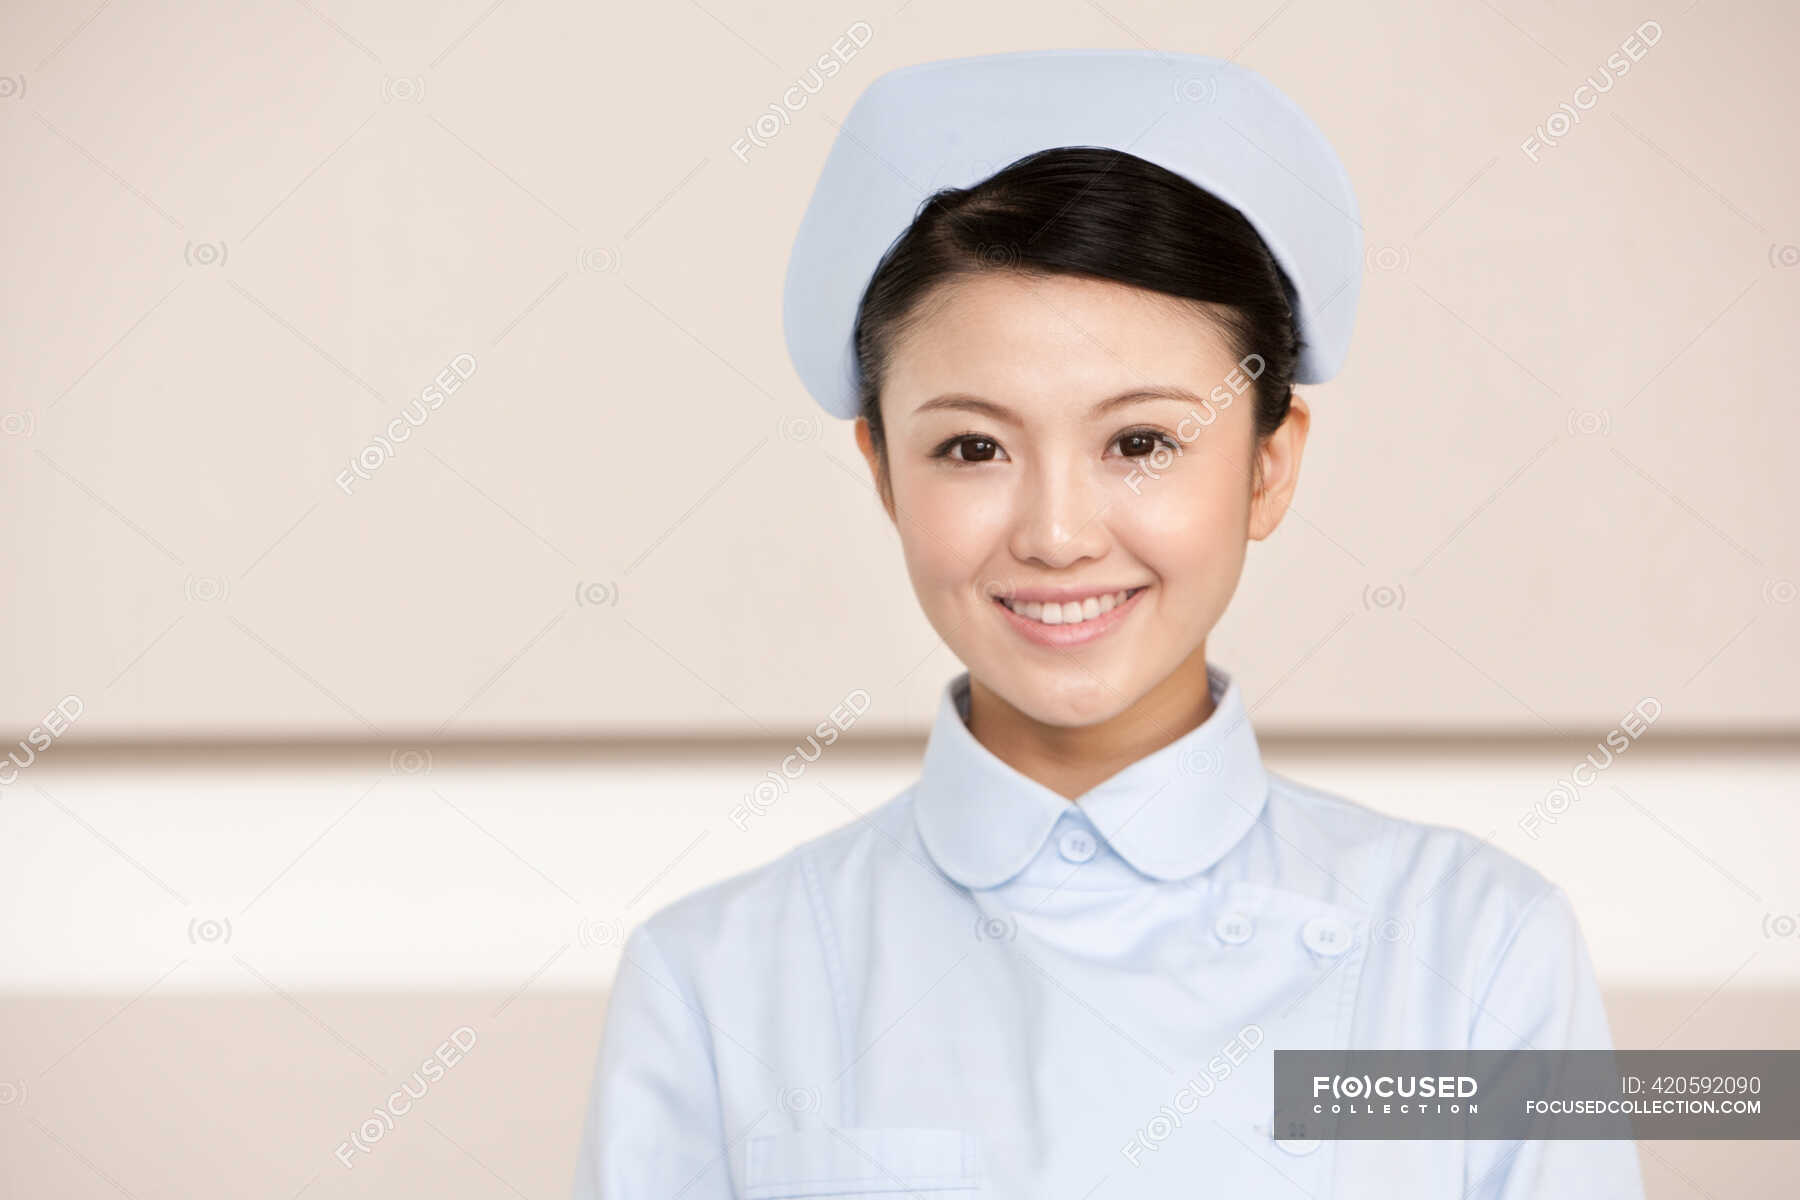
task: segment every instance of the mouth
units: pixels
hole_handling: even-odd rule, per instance
[[[1089,642],[1105,634],[1122,622],[1137,605],[1139,596],[1148,589],[1146,585],[1087,597],[1079,602],[1054,603],[1016,602],[1004,597],[995,597],[993,601],[1009,624],[1027,639],[1038,644],[1061,647]]]

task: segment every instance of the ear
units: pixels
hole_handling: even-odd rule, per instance
[[[1310,409],[1297,393],[1291,397],[1289,412],[1281,427],[1264,440],[1256,452],[1260,471],[1256,492],[1252,495],[1248,534],[1252,540],[1263,540],[1277,528],[1289,506],[1296,487],[1302,457],[1310,424]]]
[[[855,435],[858,446],[866,462],[879,497],[891,521],[898,521],[889,483],[874,445],[869,422],[866,418],[858,417],[855,421]]]

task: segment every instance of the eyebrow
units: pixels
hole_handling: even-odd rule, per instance
[[[1088,411],[1090,420],[1127,405],[1158,400],[1175,400],[1198,406],[1202,399],[1188,389],[1170,385],[1153,385],[1134,388],[1099,401]],[[1016,425],[1021,424],[1016,413],[1001,404],[967,393],[952,392],[937,396],[919,405],[914,411],[915,415],[942,410],[973,412]]]

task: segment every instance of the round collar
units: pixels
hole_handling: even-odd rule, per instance
[[[1129,764],[1073,801],[1120,856],[1145,875],[1165,881],[1188,877],[1213,865],[1255,825],[1267,799],[1268,779],[1238,686],[1228,673],[1208,662],[1207,673],[1215,710],[1206,720],[1172,742]],[[975,738],[966,725],[970,677],[965,669],[944,686],[913,795],[916,820],[927,849],[947,875],[968,888],[994,887],[1015,875],[1031,861],[1071,801],[1001,760]]]

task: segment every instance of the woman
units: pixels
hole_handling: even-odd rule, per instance
[[[861,820],[660,910],[629,936],[612,994],[575,1185],[583,1199],[851,1196],[900,1192],[989,1197],[1184,1196],[1641,1197],[1630,1141],[1321,1141],[1270,1128],[1274,1049],[1607,1048],[1611,1036],[1577,921],[1563,892],[1524,863],[1461,831],[1400,820],[1267,772],[1236,681],[1206,657],[1206,641],[1237,585],[1248,543],[1274,531],[1294,494],[1310,416],[1292,384],[1327,380],[1344,358],[1361,275],[1355,195],[1325,138],[1284,96],[1251,71],[1200,56],[1111,51],[1052,51],[945,60],[883,75],[861,97],[834,145],[790,262],[785,315],[790,347],[805,383],[828,413],[851,419],[926,617],[967,669],[945,685],[917,782]]]

